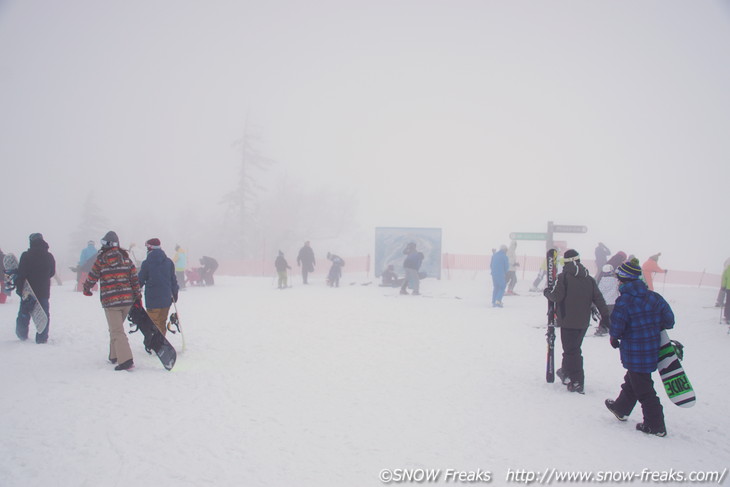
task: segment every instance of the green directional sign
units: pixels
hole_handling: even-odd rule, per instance
[[[514,232],[509,234],[510,240],[547,240],[547,233],[533,232]]]
[[[552,231],[556,233],[587,233],[587,227],[580,225],[552,225]]]

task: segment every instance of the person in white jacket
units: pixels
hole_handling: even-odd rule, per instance
[[[613,266],[609,264],[605,264],[602,268],[602,273],[598,285],[599,291],[602,293],[609,311],[609,321],[610,319],[610,314],[613,310],[616,300],[620,295],[618,287],[620,283],[615,274]],[[608,334],[608,329],[599,325],[594,334],[597,336],[602,336]]]

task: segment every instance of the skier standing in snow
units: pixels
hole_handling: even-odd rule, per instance
[[[502,245],[499,251],[493,252],[490,265],[493,284],[492,307],[503,307],[502,299],[505,293],[507,274],[509,270],[509,260],[507,254],[507,245]]]
[[[611,316],[610,333],[612,347],[620,349],[621,362],[627,371],[618,397],[615,401],[609,399],[605,401],[606,407],[621,421],[625,421],[632,411],[638,401],[641,405],[643,414],[643,422],[636,425],[636,430],[662,437],[666,435],[666,430],[662,406],[654,388],[651,373],[657,369],[660,344],[660,334],[662,330],[673,328],[675,320],[670,305],[657,293],[650,291],[645,283],[640,279],[642,270],[637,259],[621,265],[615,273],[620,282],[620,296],[617,300]]]
[[[594,252],[595,254],[596,276],[596,280],[599,284],[602,277],[601,273],[604,266],[608,261],[608,259],[611,254],[611,252],[605,244],[601,242],[599,242]]]
[[[605,264],[602,269],[598,283],[598,287],[606,302],[608,310],[609,325],[610,327],[610,314],[613,310],[615,302],[619,295],[619,282],[610,264]],[[609,329],[599,324],[597,329],[594,334],[596,336],[602,336],[608,333]]]
[[[142,262],[138,276],[140,288],[144,288],[146,311],[161,333],[166,336],[166,325],[170,308],[173,302],[177,302],[179,287],[176,276],[174,263],[169,259],[161,248],[161,241],[157,238],[152,238],[145,242],[147,253],[146,259]]]
[[[345,264],[344,260],[340,257],[329,252],[327,254],[327,259],[332,262],[328,275],[327,282],[328,286],[333,287],[339,287],[340,279],[342,275],[342,268]]]
[[[580,262],[580,257],[577,251],[569,248],[564,254],[564,265],[552,289],[545,289],[544,294],[546,298],[556,303],[557,319],[557,325],[560,329],[560,337],[563,350],[562,365],[555,373],[571,392],[584,393],[585,376],[583,366],[582,343],[591,320],[591,310],[594,305],[598,308],[601,318],[600,326],[608,328],[609,314],[605,301],[595,281],[588,271]]]
[[[411,295],[420,295],[420,278],[419,271],[424,259],[424,254],[417,250],[417,246],[415,242],[409,242],[403,252],[406,256],[403,264],[405,275],[404,280],[401,286],[400,294],[408,294],[407,289],[409,287],[413,290]]]
[[[288,287],[288,269],[292,269],[291,268],[286,260],[282,251],[279,251],[277,257],[275,261],[275,266],[278,276],[278,289],[284,289]]]
[[[313,251],[310,245],[310,241],[306,241],[303,246],[299,251],[297,258],[297,265],[301,267],[303,284],[308,284],[308,274],[314,271],[314,268],[316,264],[315,256]]]
[[[105,313],[109,329],[110,343],[108,359],[113,364],[117,364],[115,370],[125,370],[130,369],[134,366],[132,353],[124,327],[124,322],[132,305],[142,306],[140,288],[136,268],[127,251],[119,247],[119,240],[116,232],[108,231],[101,241],[102,246],[83,286],[83,293],[87,296],[93,296],[92,289],[96,282],[100,282],[100,295],[101,303]]]
[[[724,305],[724,312],[723,310],[725,324],[730,324],[730,264],[726,266],[726,267],[723,273],[721,283],[722,291],[723,289],[725,294]]]
[[[44,240],[42,234],[34,233],[29,236],[29,249],[22,254],[19,260],[15,281],[17,294],[22,297],[23,287],[29,284],[33,290],[39,303],[48,317],[48,324],[42,333],[36,333],[36,343],[41,344],[47,342],[49,333],[50,319],[49,307],[50,291],[50,280],[55,274],[55,258],[48,250],[49,246]],[[31,300],[25,301],[21,300],[16,321],[16,334],[21,341],[28,338],[29,325],[31,318],[31,312],[34,304]]]
[[[86,247],[82,249],[76,269],[77,277],[77,284],[76,291],[82,291],[83,284],[89,271],[95,260],[97,252],[94,241],[93,240],[89,240]]]
[[[175,267],[175,273],[179,288],[185,290],[185,272],[187,265],[187,251],[178,245],[175,245],[175,254],[172,259],[174,263]]]
[[[517,242],[514,240],[512,240],[508,249],[507,254],[509,265],[509,269],[507,275],[507,288],[506,295],[516,295],[514,288],[517,282],[517,267],[519,267],[519,263],[517,261],[516,250]]]
[[[654,273],[665,273],[668,271],[661,268],[658,264],[658,260],[662,253],[658,253],[651,256],[646,260],[642,266],[642,270],[643,276],[649,290],[652,291],[654,290],[653,283],[653,277]]]

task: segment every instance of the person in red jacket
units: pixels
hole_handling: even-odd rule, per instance
[[[644,280],[648,286],[649,290],[653,291],[653,273],[666,273],[667,271],[659,267],[658,263],[658,259],[661,254],[662,253],[658,253],[651,256],[643,263],[642,268],[642,272]]]
[[[102,246],[83,286],[83,294],[87,296],[93,296],[92,289],[96,282],[100,282],[100,296],[108,324],[110,339],[109,361],[113,364],[118,364],[114,370],[126,370],[134,367],[132,352],[124,328],[124,322],[128,315],[132,305],[141,306],[141,292],[136,268],[127,251],[119,247],[119,240],[116,232],[110,231],[101,239]]]

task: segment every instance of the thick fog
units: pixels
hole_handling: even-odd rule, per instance
[[[726,213],[730,166],[730,8],[725,1],[644,0],[639,2],[482,0],[254,1],[85,1],[7,0],[0,3],[0,151],[3,209],[0,248],[9,253],[25,250],[29,233],[42,232],[62,265],[72,265],[88,239],[98,240],[107,229],[116,230],[125,246],[159,236],[169,254],[177,242],[196,256],[272,255],[280,248],[291,254],[307,239],[319,251],[361,256],[372,251],[374,227],[442,227],[444,252],[484,254],[509,241],[509,232],[545,232],[547,223],[588,226],[586,235],[555,235],[591,258],[597,242],[644,258],[662,251],[662,267],[719,273],[730,252]],[[543,242],[521,242],[517,252],[540,255]]]

